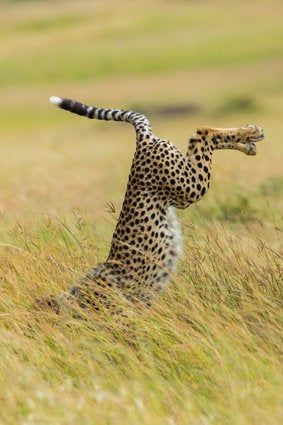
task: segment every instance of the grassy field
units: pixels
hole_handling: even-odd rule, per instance
[[[283,91],[282,0],[242,0],[229,4],[223,0],[185,1],[145,0],[141,2],[117,1],[2,1],[0,5],[0,148],[0,283],[0,425],[146,424],[163,425],[278,425],[283,422],[282,313],[282,274],[283,150],[282,137]],[[134,147],[134,133],[128,124],[93,122],[60,111],[49,105],[48,98],[52,94],[74,98],[97,106],[131,108],[147,112],[156,135],[171,140],[185,152],[188,136],[200,125],[227,127],[256,124],[264,128],[266,139],[258,145],[257,157],[247,157],[237,152],[215,152],[211,189],[200,203],[179,214],[185,234],[184,254],[177,273],[157,304],[145,314],[129,318],[135,333],[135,344],[128,344],[133,335],[126,337],[111,321],[101,317],[74,318],[67,315],[58,318],[35,311],[33,301],[42,294],[67,288],[91,266],[105,259],[122,200]],[[113,215],[107,211],[109,201],[114,204],[116,211]]]

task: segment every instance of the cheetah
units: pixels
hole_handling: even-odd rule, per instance
[[[182,231],[175,214],[175,209],[185,209],[202,198],[209,188],[212,156],[215,149],[237,149],[247,155],[256,155],[256,143],[264,138],[263,130],[254,124],[238,128],[221,128],[199,127],[189,139],[187,152],[185,156],[169,141],[158,138],[153,134],[149,120],[142,114],[128,110],[106,109],[89,106],[69,99],[52,96],[49,101],[60,108],[91,119],[122,121],[133,124],[136,135],[136,148],[128,180],[125,196],[120,214],[113,236],[109,254],[105,262],[94,267],[75,285],[70,288],[69,293],[63,294],[58,298],[52,296],[47,303],[59,313],[62,304],[68,302],[74,303],[81,308],[91,308],[97,311],[108,309],[112,313],[119,312],[119,299],[135,305],[150,307],[156,300],[175,270],[182,251]]]

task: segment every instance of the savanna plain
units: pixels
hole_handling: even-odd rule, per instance
[[[283,423],[282,352],[282,238],[283,174],[282,170],[283,52],[282,1],[185,1],[145,0],[141,2],[117,1],[2,1],[0,5],[0,317],[0,425],[103,424],[206,425],[214,424],[241,425],[278,425]],[[183,257],[166,290],[151,310],[129,316],[131,332],[127,335],[109,317],[90,315],[76,317],[66,314],[60,316],[36,310],[33,302],[42,295],[68,289],[88,268],[105,259],[122,202],[134,147],[134,132],[127,123],[90,121],[54,108],[47,102],[50,95],[70,97],[96,106],[139,110],[149,115],[155,135],[169,139],[185,153],[188,138],[198,126],[236,127],[254,123],[263,127],[266,139],[259,143],[257,156],[249,157],[235,151],[215,151],[210,190],[198,204],[178,213],[185,236]]]

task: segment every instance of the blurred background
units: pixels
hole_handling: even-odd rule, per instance
[[[0,345],[0,424],[107,424],[187,424],[272,425],[282,423],[282,352],[280,318],[282,274],[283,144],[283,0],[0,0]],[[170,140],[185,153],[189,136],[198,126],[235,127],[253,123],[263,127],[266,139],[258,144],[258,154],[252,158],[235,151],[218,151],[214,154],[211,188],[200,203],[178,213],[185,233],[184,254],[172,284],[148,314],[129,315],[129,326],[113,328],[116,315],[106,323],[103,316],[63,314],[59,317],[35,311],[34,300],[42,295],[68,289],[92,266],[105,259],[124,195],[129,170],[135,147],[135,133],[130,124],[89,120],[55,108],[48,100],[51,95],[73,98],[97,107],[134,109],[147,115],[157,136]]]
[[[246,195],[257,186],[272,192],[271,209],[281,208],[278,194],[282,193],[283,47],[283,4],[281,0],[240,0],[233,2],[222,0],[146,0],[140,1],[112,0],[52,0],[1,0],[0,9],[0,147],[0,212],[18,218],[31,217],[31,213],[67,213],[73,208],[87,209],[103,221],[107,213],[105,206],[110,201],[119,210],[122,201],[131,160],[135,146],[133,129],[128,124],[90,121],[54,108],[48,101],[50,95],[70,97],[99,107],[133,109],[147,114],[156,135],[170,140],[185,152],[189,135],[200,125],[227,127],[257,124],[264,128],[266,139],[258,145],[258,156],[250,158],[236,152],[216,152],[214,160],[212,189],[201,203],[205,211],[213,200],[223,203],[232,190]]]

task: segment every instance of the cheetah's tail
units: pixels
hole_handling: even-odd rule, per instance
[[[133,124],[138,135],[145,134],[143,133],[151,134],[151,129],[150,124],[147,118],[143,115],[139,113],[133,111],[112,109],[107,109],[90,106],[83,104],[74,100],[62,98],[55,96],[50,96],[50,102],[55,105],[61,108],[70,112],[93,119],[105,120],[124,121]]]

